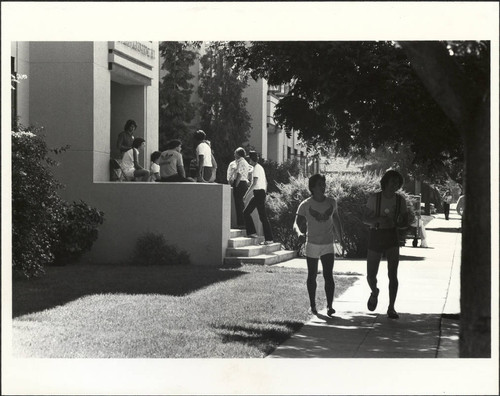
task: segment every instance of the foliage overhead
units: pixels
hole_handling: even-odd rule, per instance
[[[160,43],[159,49],[163,62],[160,68],[166,72],[160,83],[159,90],[159,127],[160,149],[163,150],[167,141],[174,139],[180,139],[184,142],[190,142],[190,132],[189,123],[194,119],[196,107],[190,100],[193,92],[194,85],[189,82],[194,76],[190,71],[190,67],[194,65],[197,54],[198,43],[186,42],[177,42],[165,41]]]
[[[414,155],[413,162],[425,167],[427,174],[435,174],[450,161],[461,161],[463,157],[463,145],[458,131],[430,95],[412,68],[404,52],[397,43],[384,41],[330,42],[325,41],[309,42],[253,42],[249,45],[234,43],[231,48],[239,67],[255,78],[266,78],[271,85],[290,84],[290,90],[277,106],[275,116],[277,123],[288,131],[297,130],[300,137],[312,145],[322,142],[331,145],[338,154],[365,157],[375,148],[387,146],[397,152],[402,145],[408,146]],[[448,46],[450,53],[470,76],[474,77],[476,84],[486,84],[489,76],[489,44],[482,42],[442,42]]]
[[[224,171],[229,163],[234,159],[234,150],[248,142],[250,126],[250,116],[246,109],[247,100],[243,96],[243,92],[247,85],[247,78],[237,71],[227,43],[221,42],[209,42],[206,47],[206,51],[200,59],[201,65],[199,93],[201,101],[200,111],[201,121],[201,127],[207,135],[207,139],[211,141],[211,145],[221,171],[218,177],[218,181],[222,178]]]

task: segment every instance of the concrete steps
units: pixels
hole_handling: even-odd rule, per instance
[[[246,237],[246,230],[231,229],[230,238],[228,242],[228,247],[226,251],[226,256],[224,260],[224,265],[231,266],[237,266],[243,264],[271,265],[290,260],[296,257],[296,251],[282,250],[281,244],[277,242],[267,245],[259,245],[265,240],[261,236],[254,238]]]

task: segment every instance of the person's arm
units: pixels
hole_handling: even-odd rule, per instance
[[[117,145],[118,148],[120,152],[123,152],[127,151],[133,147],[126,144],[125,143],[125,137],[123,133],[121,133],[118,138]]]
[[[244,202],[250,194],[254,189],[258,179],[258,177],[254,176],[252,179],[252,183],[245,194],[243,198]]]
[[[305,217],[301,215],[297,214],[296,215],[293,228],[299,237],[305,235],[307,231],[307,221]]]
[[[139,165],[138,160],[138,156],[136,150],[132,149],[133,155],[134,168],[137,170],[143,169],[143,167]]]
[[[197,173],[198,181],[203,181],[203,174],[204,160],[204,156],[203,154],[199,154],[198,157],[198,166]]]
[[[182,160],[177,163],[177,171],[180,176],[184,178],[186,177],[185,172],[185,171]]]
[[[407,203],[404,197],[400,197],[401,201],[400,211],[399,215],[397,219],[397,227],[400,228],[407,228],[409,225],[409,216],[408,212]]]

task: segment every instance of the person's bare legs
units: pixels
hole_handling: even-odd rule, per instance
[[[395,303],[397,295],[398,289],[399,284],[397,275],[398,271],[399,259],[399,247],[392,247],[386,251],[387,260],[388,264],[389,292],[389,304],[388,311],[395,311]]]
[[[333,253],[321,256],[322,267],[323,269],[323,274],[325,285],[324,284],[327,303],[327,315],[329,311],[331,313],[334,296],[335,289],[335,285],[333,277],[334,255]]]
[[[367,305],[369,310],[372,311],[376,308],[378,300],[378,295],[379,291],[377,287],[377,276],[382,253],[378,252],[368,249],[367,258],[367,281],[369,286],[371,290],[371,294]]]
[[[317,313],[316,307],[316,303],[315,299],[317,284],[316,280],[318,268],[318,258],[306,257],[307,265],[308,268],[307,287],[310,303],[311,310],[313,313]]]

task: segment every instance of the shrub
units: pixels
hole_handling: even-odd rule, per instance
[[[69,206],[58,194],[58,190],[64,186],[56,180],[52,174],[51,167],[56,166],[57,162],[49,157],[49,153],[64,151],[67,147],[56,149],[49,149],[42,135],[43,128],[32,127],[28,128],[19,127],[17,131],[12,131],[12,262],[14,274],[21,274],[26,277],[41,276],[44,272],[44,266],[54,262],[56,252],[61,253],[69,250],[74,255],[78,255],[78,249],[88,250],[96,237],[96,230],[90,232],[90,237],[74,242],[80,239],[85,231],[77,229],[88,221],[95,226],[102,223],[102,213],[98,212],[100,219],[96,221],[96,211],[86,206],[90,219],[84,221],[83,205]],[[79,223],[70,227],[71,218],[77,216]],[[73,235],[68,234],[77,230],[79,234]]]
[[[97,240],[98,234],[98,225],[102,224],[104,219],[104,214],[103,212],[91,207],[84,202],[80,200],[80,202],[74,202],[70,204],[62,202],[61,209],[62,215],[58,227],[58,235],[57,242],[54,248],[54,255],[55,257],[54,264],[59,265],[63,265],[69,262],[78,260],[85,252],[90,250],[93,244]]]
[[[268,192],[275,192],[279,191],[278,184],[285,184],[289,183],[291,177],[298,177],[301,169],[299,161],[296,159],[292,159],[294,160],[289,160],[280,164],[274,161],[270,160],[262,160],[259,162],[263,167],[265,171],[268,184]]]
[[[144,266],[151,265],[190,265],[190,259],[188,253],[182,250],[179,250],[175,245],[167,245],[164,235],[156,233],[149,232],[140,236],[137,241],[136,244],[133,257],[133,264]]]
[[[326,195],[337,199],[344,236],[344,244],[346,257],[353,258],[367,257],[368,227],[362,222],[363,214],[363,209],[370,194],[380,189],[379,175],[368,174],[354,174],[326,175],[327,188]],[[308,178],[301,176],[290,178],[290,183],[278,185],[278,192],[270,194],[266,202],[270,215],[270,220],[276,240],[282,242],[287,249],[300,251],[302,244],[293,229],[293,225],[296,212],[301,201],[310,196],[308,188]],[[408,204],[409,211],[414,213],[408,195],[403,192]],[[409,219],[412,221],[412,214]]]

